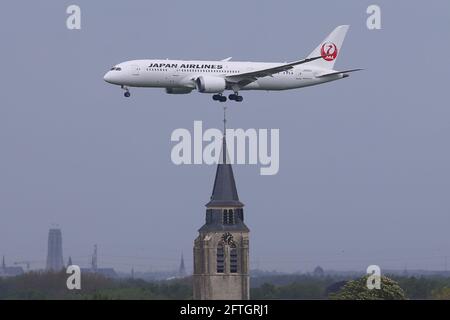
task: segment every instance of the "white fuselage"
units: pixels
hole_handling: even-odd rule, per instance
[[[192,89],[196,89],[195,79],[200,76],[219,77],[224,78],[230,76],[246,73],[261,69],[277,67],[285,63],[244,62],[232,61],[206,61],[164,60],[155,59],[153,60],[136,60],[124,62],[115,66],[105,74],[104,80],[110,83],[128,87],[144,87]],[[281,90],[292,89],[315,85],[340,79],[345,76],[342,74],[337,74],[332,76],[319,78],[318,76],[322,74],[331,71],[304,64],[294,67],[288,71],[284,71],[268,76],[262,77],[238,89],[241,90]],[[227,87],[226,90],[233,90]]]

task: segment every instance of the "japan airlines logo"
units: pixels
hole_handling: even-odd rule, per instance
[[[332,61],[336,59],[338,54],[338,50],[337,46],[333,43],[329,42],[327,42],[323,44],[321,50],[321,55],[324,60],[328,61]]]

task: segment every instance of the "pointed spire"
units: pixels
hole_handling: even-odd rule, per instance
[[[178,275],[179,274],[180,277],[185,277],[186,275],[186,271],[185,266],[183,253],[182,252],[181,259]]]
[[[95,244],[94,247],[94,252],[92,256],[91,264],[91,268],[93,272],[96,272],[97,270],[97,244]]]
[[[5,257],[3,254],[2,261],[2,269],[6,269],[5,258]]]
[[[69,256],[68,262],[68,266],[69,266],[73,265],[71,257]]]
[[[211,195],[210,202],[205,205],[209,208],[214,207],[228,207],[226,206],[235,207],[243,207],[244,205],[239,200],[236,185],[232,168],[231,164],[229,163],[226,142],[226,107],[224,107],[224,126],[222,146],[221,155],[222,160],[218,162],[216,173],[213,190]]]

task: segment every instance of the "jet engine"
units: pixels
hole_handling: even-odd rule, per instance
[[[190,88],[167,88],[165,89],[167,94],[187,94],[191,93],[192,89]]]
[[[201,76],[196,79],[196,83],[198,91],[202,93],[220,93],[224,91],[226,87],[226,82],[224,78],[211,76]]]

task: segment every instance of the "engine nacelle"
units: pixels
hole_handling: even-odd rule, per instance
[[[167,88],[165,89],[167,94],[187,94],[191,93],[192,89],[190,88]]]
[[[204,93],[220,93],[224,91],[226,87],[226,82],[224,78],[211,76],[201,76],[196,79],[197,88],[199,92]]]

